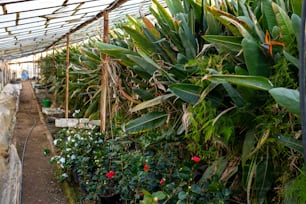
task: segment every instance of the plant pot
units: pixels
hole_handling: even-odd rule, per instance
[[[100,198],[101,203],[104,204],[118,204],[120,200],[120,196],[119,194],[116,194],[112,195],[107,195],[99,196]]]
[[[42,105],[42,106],[47,108],[51,106],[51,100],[49,98],[45,98],[44,100],[43,98]]]

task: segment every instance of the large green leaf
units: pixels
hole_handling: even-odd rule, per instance
[[[141,103],[137,105],[130,110],[131,112],[135,112],[141,110],[151,107],[158,105],[162,103],[167,100],[169,100],[167,99],[176,95],[172,94],[167,94],[165,95],[159,96],[155,98]]]
[[[273,2],[272,4],[272,8],[275,14],[277,23],[280,28],[280,31],[282,36],[282,40],[285,44],[287,46],[291,46],[291,45],[294,41],[294,36],[295,34],[293,28],[292,23],[286,11],[283,10],[280,6]]]
[[[264,42],[265,40],[265,34],[255,15],[250,7],[248,7],[248,13],[250,17],[250,19],[253,24],[254,30],[255,30],[257,35],[261,42]]]
[[[154,98],[154,95],[147,90],[139,88],[134,87],[132,88],[134,92],[138,95],[139,95],[140,99],[143,100],[150,100]]]
[[[143,30],[144,35],[152,42],[155,47],[156,50],[156,54],[160,55],[165,61],[170,62],[175,64],[176,62],[176,54],[172,49],[165,38],[161,39],[160,38],[160,37],[156,35],[157,30],[152,28],[144,27]]]
[[[173,0],[175,1],[171,0],[166,0],[167,5],[169,9],[169,10],[173,16],[174,16],[179,13],[183,13],[184,11],[184,9],[182,5],[181,1]]]
[[[293,64],[296,68],[299,68],[299,60],[293,56],[289,54],[289,53],[284,50],[283,53],[287,60]]]
[[[87,59],[96,63],[101,63],[101,60],[100,55],[95,53],[95,50],[89,49],[84,47],[82,48],[81,49],[82,54],[86,56]]]
[[[278,88],[274,88],[269,90],[269,92],[278,104],[286,108],[288,111],[298,115],[300,114],[300,103],[299,92],[300,91],[291,89],[280,87]]]
[[[255,40],[247,38],[244,38],[242,41],[243,52],[244,56],[245,63],[246,63],[249,74],[249,75],[262,76],[269,76],[270,71],[264,55],[259,47],[258,43]]]
[[[243,98],[237,90],[233,87],[232,86],[231,84],[227,83],[222,83],[223,86],[227,92],[229,96],[230,96],[236,106],[237,105],[238,107],[242,107],[244,105],[244,101]]]
[[[245,22],[241,19],[234,19],[227,16],[221,16],[220,18],[224,21],[222,22],[227,22],[227,24],[231,24],[235,26],[238,30],[240,34],[240,36],[243,36],[245,38],[253,39],[253,37],[251,33],[252,31],[251,27]]]
[[[302,1],[293,0],[291,1],[290,1],[292,5],[292,9],[293,13],[299,15],[297,16],[301,16],[301,14],[302,8],[301,10],[302,6],[302,2],[304,1],[300,0]]]
[[[210,178],[214,175],[221,176],[225,169],[228,163],[228,160],[224,157],[219,157],[209,166],[207,168],[203,174],[199,182],[200,183],[204,183]]]
[[[208,75],[203,78],[209,80],[215,83],[222,83],[227,82],[241,86],[247,87],[255,89],[264,90],[268,90],[274,87],[273,86],[272,84],[267,78],[259,76],[255,76],[237,75]]]
[[[135,119],[127,123],[125,127],[125,131],[128,133],[133,133],[145,131],[149,130],[162,126],[166,121],[168,116],[169,115],[164,112],[152,112],[145,115]]]
[[[179,14],[175,17],[181,22],[179,30],[179,34],[180,38],[185,50],[185,54],[189,60],[195,57],[197,52],[196,42],[193,31],[192,31],[187,22],[186,15],[182,14]]]
[[[298,15],[294,14],[291,17],[292,24],[295,35],[295,37],[297,41],[297,47],[299,50],[300,46],[300,41],[301,25],[301,19]]]
[[[202,88],[196,85],[183,83],[175,83],[177,84],[173,84],[169,85],[169,90],[173,93],[178,97],[184,101],[191,104],[196,104],[198,101],[200,97],[201,91]]]
[[[272,33],[273,27],[278,24],[277,23],[276,20],[275,15],[272,8],[272,1],[270,0],[264,0],[266,1],[262,1],[263,14],[268,25],[269,32]]]
[[[134,29],[129,26],[123,26],[123,28],[131,37],[134,41],[133,41],[136,47],[149,54],[150,53],[155,52],[155,47],[151,41],[146,38],[142,32],[138,32],[138,31]]]
[[[242,149],[242,153],[241,158],[243,166],[249,158],[250,153],[255,149],[256,144],[257,140],[256,142],[255,131],[253,130],[249,130],[246,134],[246,135],[243,142]]]
[[[242,48],[241,43],[242,39],[241,37],[231,36],[213,35],[205,35],[203,36],[202,36],[205,40],[211,43],[215,43],[216,45],[224,48],[229,51],[239,52]]]
[[[145,60],[141,57],[133,55],[128,55],[130,54],[126,55],[127,57],[133,61],[146,72],[150,74],[152,76],[154,74],[156,70],[161,69],[159,68],[158,68]]]
[[[240,26],[243,26],[239,23],[241,22],[237,17],[233,15],[216,8],[217,7],[211,6],[206,6],[205,8],[212,14],[214,18],[218,19],[221,23],[231,31],[234,36],[242,36],[242,34],[239,29],[238,30],[237,24],[240,24]],[[234,25],[233,23],[234,21]]]
[[[154,11],[157,11],[159,15],[157,16],[160,17],[156,20],[161,20],[166,23],[167,23],[167,25],[172,29],[170,30],[175,30],[175,26],[173,22],[172,17],[164,6],[163,6],[156,0],[152,0],[153,4],[154,5],[156,10]],[[155,8],[151,7],[153,8],[152,10]],[[161,25],[160,22],[159,24]]]
[[[287,147],[296,151],[301,154],[305,154],[304,153],[303,147],[302,140],[300,140],[290,137],[282,135],[280,135],[276,137],[278,141]]]
[[[125,64],[131,66],[135,64],[132,60],[127,57],[126,55],[131,55],[138,56],[138,54],[137,53],[125,48],[120,47],[118,46],[105,43],[101,42],[99,42],[96,44],[100,52],[107,54],[114,58],[122,60]]]
[[[255,184],[256,188],[258,202],[259,204],[263,204],[265,202],[267,194],[270,191],[273,179],[273,167],[270,163],[270,162],[269,158],[265,158],[264,160],[257,164],[255,180]]]

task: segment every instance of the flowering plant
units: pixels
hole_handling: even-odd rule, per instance
[[[93,130],[79,129],[63,129],[58,134],[58,138],[54,141],[54,145],[60,150],[58,154],[51,158],[51,162],[57,165],[60,172],[59,179],[63,180],[75,177],[77,182],[86,194],[86,199],[95,200],[99,199],[99,196],[103,194],[113,194],[117,192],[115,184],[121,175],[112,170],[115,164],[111,161],[116,155],[111,152],[109,148],[109,144],[104,141],[104,135],[101,133]]]
[[[121,132],[117,132],[116,137],[105,139],[104,135],[99,132],[93,130],[75,129],[65,129],[59,132],[58,137],[54,142],[55,146],[60,150],[57,156],[52,157],[51,161],[57,165],[61,173],[59,178],[62,180],[77,177],[76,181],[83,190],[88,200],[99,200],[102,195],[111,195],[120,194],[121,199],[129,203],[138,203],[142,201],[146,203],[154,203],[156,199],[160,201],[173,203],[179,200],[183,203],[192,203],[198,201],[206,203],[210,202],[214,199],[226,199],[229,193],[222,185],[218,176],[209,176],[204,178],[203,173],[196,175],[197,170],[202,168],[204,163],[200,156],[194,156],[187,154],[181,154],[181,149],[172,144],[165,143],[165,141],[159,142],[157,138],[152,136],[137,138],[130,138]]]
[[[154,191],[147,191],[146,189],[142,191],[144,196],[142,201],[140,203],[152,204],[161,202],[166,203],[211,203],[220,204],[226,203],[226,200],[228,200],[230,195],[230,191],[224,187],[221,181],[219,176],[217,174],[213,174],[213,170],[209,168],[204,172],[197,172],[204,169],[200,162],[202,158],[195,156],[190,159],[193,162],[183,161],[180,163],[176,163],[176,167],[172,169],[171,174],[165,174],[163,178],[159,181],[160,187]]]

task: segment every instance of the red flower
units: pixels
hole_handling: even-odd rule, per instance
[[[110,179],[117,174],[115,173],[117,172],[110,171],[106,174],[106,177]]]
[[[197,156],[193,156],[195,157],[192,157],[192,160],[197,163],[200,162],[201,158]]]
[[[164,184],[164,183],[166,179],[164,178],[162,178],[159,183],[160,183],[160,185]]]
[[[144,171],[147,172],[148,172],[149,168],[148,164],[145,164],[144,167]]]

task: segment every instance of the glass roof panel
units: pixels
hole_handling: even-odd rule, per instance
[[[23,12],[20,13],[20,18],[25,18],[36,17],[40,17],[51,13],[58,8],[59,8],[61,7],[58,7],[54,8],[50,8],[38,10],[32,10],[31,12],[31,10]]]
[[[101,35],[103,31],[103,17],[102,12],[109,8],[109,24],[111,26],[125,19],[127,14],[138,16],[140,11],[144,15],[148,13],[148,8],[151,4],[151,0],[0,0],[1,5],[4,5],[7,10],[8,14],[3,14],[4,10],[0,8],[0,59],[10,59],[19,56],[23,56],[42,51],[54,45],[57,47],[65,46],[66,40],[65,35],[70,34],[70,43],[75,43],[93,37]],[[163,4],[165,0],[157,0]]]
[[[55,14],[56,13],[62,13],[66,12],[73,11],[80,5],[78,4],[72,4],[70,5],[66,5],[61,7],[60,9],[56,10]]]
[[[42,18],[38,17],[34,17],[32,18],[20,19],[18,23],[20,25],[29,24],[27,25],[32,27],[32,24],[38,22],[43,21],[44,24],[46,20]]]
[[[7,22],[2,23],[2,21],[0,24],[0,28],[4,28],[8,27],[15,26],[16,23],[14,21],[11,21]]]
[[[16,17],[16,15],[14,14],[8,14],[4,15],[1,15],[0,18],[0,22],[15,21]]]
[[[63,2],[58,0],[54,1],[55,0],[37,0],[33,1],[28,1],[15,3],[9,4],[6,5],[7,11],[9,13],[14,13],[19,12],[32,10],[43,9],[47,7],[51,8],[49,7],[61,6]]]
[[[77,13],[81,13],[96,12],[97,13],[101,11],[101,10],[96,7],[86,7],[88,8],[83,8],[78,11]]]
[[[82,15],[78,15],[76,16],[69,16],[60,18],[50,19],[49,23],[52,24],[60,22],[64,22],[68,23],[72,20],[78,20],[82,22],[86,20],[82,18]]]
[[[12,26],[8,28],[8,30],[13,31],[15,31],[21,29],[26,29],[30,26],[27,24],[23,24],[25,25]],[[31,25],[31,27],[40,27],[40,28],[45,25],[43,24],[46,22],[42,21],[38,21],[40,22],[33,22]]]
[[[81,9],[91,7],[96,7],[97,10],[104,10],[108,5],[114,1],[115,0],[101,0],[97,1],[94,1],[86,2],[80,7]]]
[[[85,0],[68,0],[67,4],[78,3],[86,2],[87,1],[91,1],[93,0],[89,0],[83,1]]]

